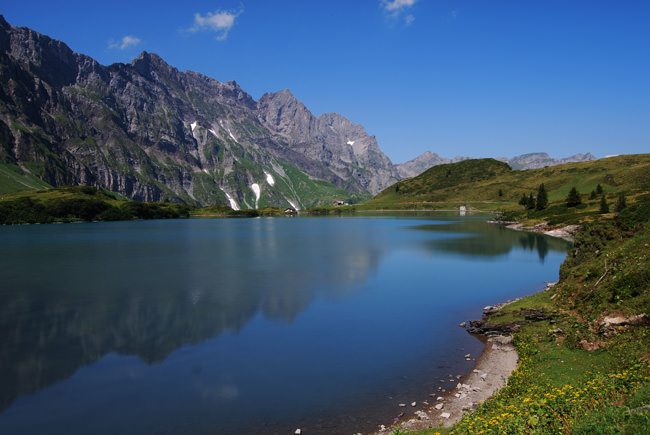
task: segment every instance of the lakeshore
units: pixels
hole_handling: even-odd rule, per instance
[[[502,327],[491,325],[496,328],[490,331],[482,330],[472,334],[485,345],[471,372],[460,377],[455,387],[451,389],[439,388],[439,394],[431,394],[431,400],[419,403],[413,401],[410,405],[414,412],[404,412],[390,424],[380,426],[372,435],[383,435],[399,429],[420,430],[443,427],[450,427],[462,419],[464,414],[475,409],[477,405],[492,397],[496,392],[507,385],[508,379],[518,365],[519,357],[515,347],[512,342],[512,336],[508,326]],[[538,233],[557,238],[573,243],[575,235],[580,229],[580,225],[569,225],[550,228],[546,222],[533,226],[527,226],[517,223],[492,220],[488,223],[500,224],[511,230]],[[520,299],[515,299],[484,308],[481,323],[486,325],[488,317],[504,307]],[[556,283],[549,283],[545,290],[552,288]],[[466,327],[464,322],[459,326]]]
[[[384,435],[399,429],[420,430],[432,428],[452,426],[461,419],[466,412],[474,410],[476,406],[488,399],[507,384],[509,376],[517,367],[519,358],[516,350],[512,342],[512,336],[505,330],[500,333],[493,331],[486,334],[471,334],[486,344],[479,357],[475,359],[475,364],[470,372],[460,377],[453,388],[439,386],[439,392],[430,394],[431,400],[419,403],[405,404],[404,408],[412,408],[413,412],[406,413],[388,425],[381,425],[372,435]],[[485,307],[483,314],[483,321],[503,307],[515,301],[510,301],[494,306]],[[441,385],[449,385],[449,381],[443,383],[441,379]],[[467,360],[472,355],[466,355]]]

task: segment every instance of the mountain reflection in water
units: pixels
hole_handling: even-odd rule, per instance
[[[544,235],[536,233],[516,231],[510,230],[501,225],[488,223],[482,220],[475,220],[463,223],[458,222],[438,225],[420,225],[412,227],[412,229],[424,231],[431,231],[454,234],[449,237],[423,241],[424,245],[432,251],[461,254],[465,256],[476,256],[485,257],[505,255],[512,251],[516,246],[526,250],[537,251],[539,259],[543,262],[550,249],[559,252],[565,252],[570,243],[560,239],[554,239]]]
[[[217,348],[201,345],[227,332],[237,336],[249,323],[255,323],[255,341],[276,329],[253,321],[260,318],[290,325],[316,301],[331,302],[322,313],[312,311],[311,316],[339,316],[326,339],[306,350],[305,364],[289,368],[291,375],[259,373],[260,379],[277,377],[268,392],[280,390],[304,399],[304,407],[314,413],[319,395],[336,397],[338,390],[331,378],[336,373],[362,396],[361,384],[377,389],[376,373],[391,379],[396,376],[384,370],[401,370],[408,358],[377,360],[385,351],[377,346],[397,349],[412,342],[402,338],[390,318],[385,321],[376,313],[391,310],[419,331],[431,315],[441,320],[448,314],[432,312],[414,300],[433,278],[427,270],[428,257],[453,255],[491,257],[506,255],[514,249],[536,249],[542,261],[550,250],[565,255],[568,244],[539,235],[519,233],[470,219],[457,222],[427,218],[283,218],[160,221],[0,227],[0,368],[0,430],[4,422],[20,426],[21,420],[10,412],[15,401],[73,377],[82,367],[97,366],[96,374],[120,355],[137,357],[149,367],[161,366],[176,351],[192,352],[191,375],[204,377],[202,383],[181,388],[189,396],[193,387],[200,399],[238,403],[244,388],[253,388],[217,374],[207,382],[205,356]],[[303,344],[323,334],[321,327],[303,321],[304,331],[293,332]],[[446,278],[440,277],[440,289],[430,288],[424,299],[446,311],[450,301],[429,292],[447,289]],[[258,391],[260,405],[279,418],[285,410]],[[229,412],[230,422],[223,416],[223,424],[236,424],[253,404],[249,402]],[[323,380],[302,379],[294,387],[281,379],[311,376],[320,370]],[[400,277],[419,257],[424,259],[424,267]],[[266,363],[281,364],[283,356],[265,352]],[[250,343],[262,351],[282,337],[274,337],[266,343]],[[132,367],[122,376],[142,376],[144,368]],[[431,330],[431,339],[459,342]],[[159,396],[170,398],[180,393],[177,385]],[[403,313],[422,309],[421,317],[405,318]],[[216,429],[215,420],[194,431]],[[434,344],[418,344],[428,356]],[[344,361],[350,361],[349,373],[342,372]],[[26,409],[42,410],[29,400]],[[120,395],[118,379],[111,394]],[[300,388],[310,389],[314,397],[304,395]],[[184,418],[192,421],[189,403]],[[354,364],[346,354],[357,351]],[[295,405],[286,415],[299,413]],[[385,276],[387,267],[398,269]],[[119,425],[105,430],[123,430]],[[145,425],[132,431],[147,430]],[[316,360],[306,358],[311,352]]]
[[[269,317],[289,322],[317,296],[328,298],[344,297],[351,284],[364,281],[370,272],[377,267],[382,252],[370,240],[374,234],[359,227],[352,233],[339,232],[333,227],[323,227],[327,235],[307,233],[289,234],[276,231],[276,219],[249,220],[244,228],[235,220],[218,221],[222,228],[217,232],[211,227],[196,231],[197,221],[153,222],[139,224],[137,233],[122,235],[112,227],[130,224],[103,224],[58,226],[55,233],[37,231],[46,227],[33,227],[34,231],[25,238],[6,234],[2,249],[2,282],[0,296],[1,407],[6,408],[17,395],[32,393],[75,372],[77,368],[93,362],[111,352],[137,356],[149,365],[160,362],[183,344],[197,343],[226,331],[239,331],[258,311]]]

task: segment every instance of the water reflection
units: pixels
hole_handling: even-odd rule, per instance
[[[519,233],[479,221],[436,221],[419,218],[425,225],[414,225],[417,218],[393,219],[378,219],[252,219],[238,220],[137,222],[0,228],[0,346],[0,409],[6,410],[19,396],[34,393],[111,354],[136,356],[149,365],[158,364],[184,345],[200,343],[229,331],[237,334],[260,313],[266,318],[290,323],[315,300],[341,300],[362,292],[388,256],[394,261],[404,250],[427,258],[433,253],[485,257],[503,256],[517,247],[536,251],[543,260],[549,251],[566,252],[566,243],[534,234]],[[240,387],[225,375],[217,386],[201,383],[202,396],[232,401],[240,395]],[[351,328],[335,333],[329,346],[351,333]],[[199,380],[204,366],[193,364],[190,370]],[[341,352],[334,347],[318,358],[325,359]],[[417,293],[419,281],[413,280],[410,291]],[[356,325],[349,315],[339,323]],[[311,364],[304,364],[305,376],[313,371]],[[354,312],[355,316],[373,318],[373,314]],[[395,278],[396,286],[404,285],[404,278]]]
[[[80,226],[48,226],[6,229],[3,235],[0,293],[0,408],[5,409],[18,395],[32,393],[71,375],[80,367],[96,361],[111,352],[137,356],[148,364],[158,363],[184,344],[198,343],[227,331],[238,332],[260,311],[267,317],[289,322],[316,297],[341,298],[376,269],[381,256],[380,248],[372,241],[373,233],[360,227],[348,232],[326,224],[316,234],[308,232],[290,233],[274,219],[259,219],[254,221],[179,222],[100,224]]]
[[[411,227],[416,230],[451,234],[450,237],[427,240],[422,242],[430,251],[460,254],[464,256],[491,257],[506,255],[518,247],[526,250],[537,251],[539,260],[543,263],[549,251],[566,252],[570,243],[560,239],[555,239],[541,234],[515,231],[508,229],[501,225],[491,224],[481,220],[450,223],[441,225],[420,225]]]

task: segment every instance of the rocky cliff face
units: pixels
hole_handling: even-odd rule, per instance
[[[88,56],[72,52],[65,44],[26,28],[13,27],[0,17],[0,163],[13,164],[54,186],[83,184],[109,189],[136,200],[155,201],[181,201],[200,205],[223,204],[236,208],[253,208],[269,205],[302,208],[337,199],[353,200],[373,195],[401,179],[415,176],[435,165],[460,161],[469,157],[444,158],[429,152],[403,164],[394,165],[380,149],[374,136],[370,136],[363,127],[336,113],[315,116],[287,90],[265,94],[257,102],[234,81],[223,83],[195,72],[181,72],[156,55],[144,52],[130,63],[102,66]],[[595,159],[591,154],[580,154],[564,159],[552,159],[544,152],[515,157],[508,162],[515,169],[535,168],[556,164]]]
[[[375,194],[399,180],[399,175],[391,162],[380,149],[374,136],[369,136],[363,127],[353,123],[346,118],[336,113],[330,113],[315,117],[287,90],[275,93],[262,95],[258,103],[258,114],[260,122],[272,133],[275,139],[286,142],[289,149],[316,162],[323,162],[322,168],[311,175],[320,175],[331,181],[340,178],[346,181],[345,188],[366,191]],[[331,175],[323,174],[329,170]]]
[[[223,83],[195,72],[179,72],[156,55],[144,52],[131,63],[102,66],[88,56],[72,52],[65,44],[26,28],[13,27],[0,17],[0,162],[18,165],[52,185],[83,184],[106,188],[137,200],[156,201],[181,201],[198,204],[226,204],[236,208],[268,205],[304,207],[330,200],[332,196],[348,195],[361,197],[374,194],[396,181],[398,176],[390,161],[363,128],[334,113],[316,118],[288,91],[264,95],[258,103],[234,81]]]

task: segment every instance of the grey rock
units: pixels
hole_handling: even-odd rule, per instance
[[[509,160],[509,165],[515,170],[520,170],[540,168],[547,166],[552,166],[561,164],[596,160],[596,157],[590,153],[582,154],[576,154],[569,157],[557,159],[552,158],[546,153],[530,153],[517,156]]]
[[[302,208],[321,203],[332,195],[316,196],[318,179],[329,182],[333,193],[338,188],[349,192],[349,199],[363,199],[396,182],[400,178],[391,162],[380,150],[376,140],[360,126],[337,114],[326,114],[316,118],[288,91],[265,95],[257,102],[234,81],[223,83],[196,72],[177,70],[155,54],[144,52],[130,63],[104,66],[87,56],[73,52],[63,43],[29,29],[11,26],[0,16],[0,131],[3,145],[0,149],[0,161],[31,169],[32,173],[52,185],[90,185],[114,191],[133,199],[145,201],[173,201],[203,205],[236,203],[240,208],[269,205]],[[253,183],[260,187],[260,199],[256,194]]]

